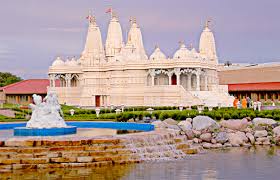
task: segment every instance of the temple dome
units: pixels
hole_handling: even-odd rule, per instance
[[[186,59],[190,57],[190,52],[183,43],[180,45],[180,46],[179,50],[176,51],[173,57],[175,59]]]
[[[64,66],[65,64],[65,62],[59,57],[58,56],[52,64],[52,66]]]
[[[78,64],[79,63],[75,60],[74,56],[70,61],[68,59],[68,62],[67,60],[65,64],[69,66],[77,66]]]
[[[151,53],[150,60],[155,60],[166,59],[166,58],[165,54],[161,51],[159,47],[157,46],[152,54]]]
[[[94,16],[89,15],[88,17],[89,21],[89,24],[87,37],[85,46],[82,56],[97,59],[102,58],[105,56],[102,42],[101,33],[99,28],[97,24]]]
[[[192,48],[190,52],[190,55],[194,58],[198,58],[199,56],[199,55],[196,50],[195,48]]]
[[[115,15],[111,18],[108,29],[106,42],[105,44],[105,48],[106,56],[111,56],[111,57],[115,55],[120,52],[120,51],[122,47],[123,39],[121,26],[117,17]]]
[[[127,44],[132,45],[135,49],[135,53],[137,53],[138,54],[140,59],[148,59],[144,48],[142,34],[140,28],[137,23],[135,18],[131,20],[131,26],[130,30],[128,34]]]
[[[210,59],[213,60],[217,61],[217,57],[216,50],[215,40],[214,36],[212,32],[209,28],[208,26],[208,22],[207,22],[203,31],[200,38],[199,48],[200,54],[205,56]]]

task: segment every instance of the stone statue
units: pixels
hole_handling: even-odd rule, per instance
[[[26,127],[29,128],[50,128],[67,127],[67,126],[63,118],[62,119],[63,114],[61,110],[61,108],[57,98],[57,96],[54,92],[48,91],[47,96],[42,101],[42,97],[38,95],[34,94],[33,97],[34,104],[30,104],[30,108],[32,109],[32,114],[31,118],[27,123]]]

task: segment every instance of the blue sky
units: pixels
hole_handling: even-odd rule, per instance
[[[0,0],[0,71],[9,71],[18,75],[24,78],[42,78],[47,77],[48,68],[56,56],[59,55],[64,57],[78,55],[82,52],[87,30],[87,23],[85,18],[89,10],[93,11],[102,32],[103,42],[105,41],[109,19],[109,15],[105,13],[106,9],[111,5],[119,15],[124,34],[129,28],[129,19],[131,16],[136,17],[142,31],[144,39],[144,43],[147,53],[150,54],[154,48],[155,44],[159,44],[160,48],[171,57],[178,47],[178,42],[182,40],[188,45],[192,43],[197,49],[200,34],[206,19],[211,17],[212,21],[211,28],[214,30],[220,62],[228,60],[235,62],[252,63],[275,62],[280,61],[280,23],[279,19],[280,15],[280,0],[171,0],[114,0]]]

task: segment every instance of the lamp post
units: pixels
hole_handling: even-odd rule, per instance
[[[121,104],[121,111],[124,112],[124,106],[125,108],[124,104]]]
[[[95,109],[97,118],[99,117],[100,112],[100,108],[97,108]]]
[[[152,116],[152,114],[154,110],[155,109],[149,108],[145,110],[148,111]]]
[[[115,110],[116,114],[120,114],[121,112],[121,110],[119,109],[117,109]]]
[[[181,103],[179,106],[179,110],[182,111],[183,109],[183,105]]]
[[[202,113],[203,108],[204,110],[204,105],[198,105],[197,108],[198,108],[198,112],[201,113]]]

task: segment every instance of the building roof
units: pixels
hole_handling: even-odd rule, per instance
[[[228,84],[228,90],[231,91],[279,91],[280,89],[280,82],[265,82],[263,83],[252,83],[236,84]]]
[[[219,79],[219,83],[222,84],[237,84],[254,83],[275,82],[280,82],[280,64],[275,63],[273,64],[267,64],[255,66],[249,66],[241,68],[235,69],[229,69],[225,68],[219,71],[218,73]]]
[[[6,94],[46,94],[47,92],[47,87],[48,87],[50,82],[49,81],[48,79],[27,79],[29,80],[24,80],[19,82],[8,85],[0,88],[0,91],[2,91]],[[56,82],[56,86],[59,86],[59,82],[57,80]]]

